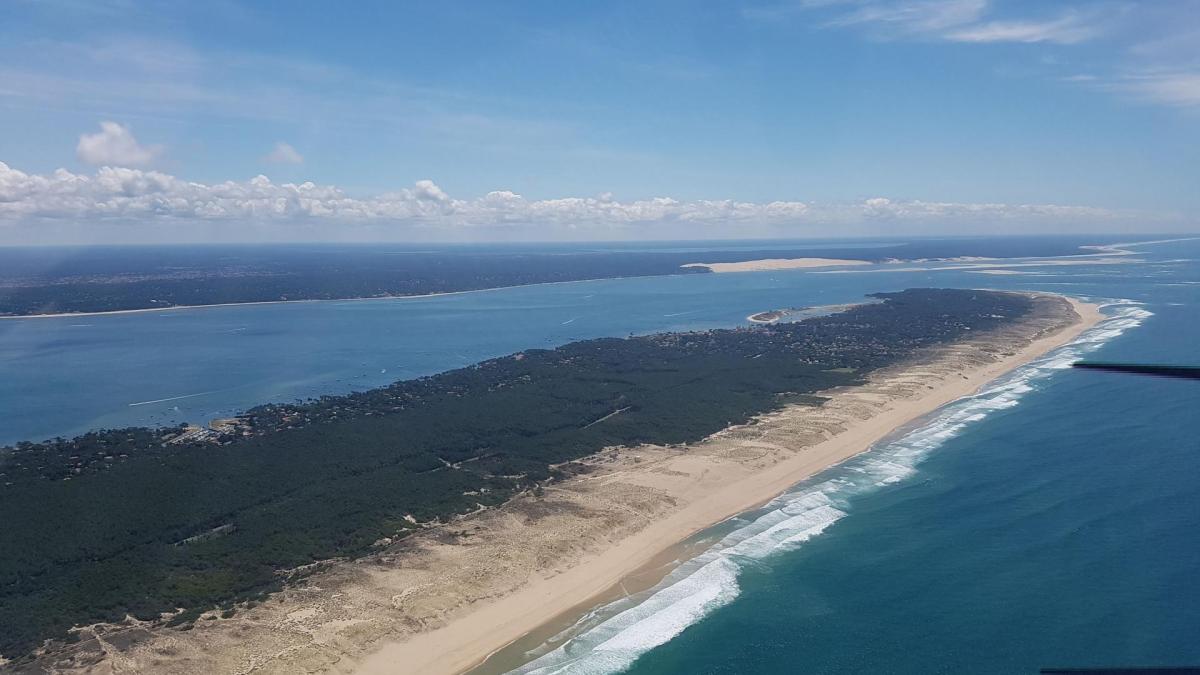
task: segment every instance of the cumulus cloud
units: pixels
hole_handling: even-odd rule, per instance
[[[799,201],[680,200],[668,197],[621,201],[609,195],[532,200],[510,190],[498,190],[470,200],[452,197],[432,181],[422,180],[407,188],[365,198],[352,198],[335,186],[301,183],[276,183],[261,174],[249,180],[207,184],[183,180],[167,173],[122,167],[102,167],[91,176],[60,169],[47,175],[27,174],[0,162],[0,221],[17,224],[127,222],[150,226],[175,222],[290,223],[322,224],[329,229],[357,224],[432,227],[448,230],[510,225],[534,225],[550,239],[560,230],[588,227],[624,231],[632,238],[652,236],[659,225],[677,232],[692,227],[711,226],[733,235],[749,226],[813,226],[891,222],[920,224],[943,223],[956,228],[987,222],[1094,223],[1121,218],[1122,214],[1087,206],[936,202],[874,198],[858,202],[817,204]]]
[[[289,164],[298,165],[304,163],[304,156],[288,143],[280,141],[276,143],[272,151],[263,157],[264,162],[276,164]]]
[[[79,159],[86,163],[99,166],[142,167],[150,164],[161,154],[163,147],[158,145],[146,146],[139,143],[128,127],[112,121],[102,121],[100,125],[101,129],[98,133],[81,135],[77,145],[76,152]]]

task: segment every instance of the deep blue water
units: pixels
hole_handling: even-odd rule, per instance
[[[763,309],[854,301],[868,293],[917,286],[991,287],[1048,290],[1111,300],[1112,321],[1074,345],[949,408],[855,460],[812,479],[772,504],[713,530],[711,550],[676,570],[659,588],[588,615],[565,646],[555,642],[538,651],[545,672],[724,673],[1032,672],[1049,665],[1200,664],[1200,384],[1073,370],[1064,367],[1075,357],[1200,364],[1200,241],[1148,246],[1133,264],[1019,267],[1017,275],[994,276],[938,264],[908,271],[789,272],[667,277],[576,283],[407,300],[306,303],[0,322],[0,442],[64,434],[98,426],[204,419],[263,402],[344,391],[451,368],[501,354],[589,337],[734,325]]]

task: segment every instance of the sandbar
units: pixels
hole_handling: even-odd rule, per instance
[[[793,258],[791,259],[764,259],[739,262],[713,263],[689,263],[680,266],[684,268],[704,267],[715,273],[742,272],[817,268],[827,267],[868,265],[875,264],[868,261],[860,260],[821,258]]]

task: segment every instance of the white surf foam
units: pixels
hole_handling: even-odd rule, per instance
[[[739,593],[738,574],[743,566],[801,544],[818,535],[847,514],[854,497],[906,479],[915,473],[917,465],[936,448],[993,412],[1011,408],[1040,381],[1069,366],[1080,358],[1153,315],[1131,300],[1103,301],[1108,318],[1072,342],[992,383],[978,393],[950,404],[918,427],[897,438],[884,441],[861,456],[781,495],[762,509],[741,518],[745,523],[726,535],[705,552],[681,565],[653,588],[596,609],[531,655],[544,652],[513,673],[537,675],[618,673],[628,668],[639,656],[668,641],[716,609],[733,601]]]

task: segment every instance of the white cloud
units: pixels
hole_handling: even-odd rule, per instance
[[[449,234],[496,226],[530,226],[547,238],[578,228],[636,238],[653,237],[656,232],[688,233],[700,230],[736,235],[754,227],[774,227],[777,231],[798,234],[828,233],[827,226],[869,226],[880,223],[911,223],[917,231],[941,224],[941,230],[960,231],[984,223],[1035,223],[1089,225],[1130,218],[1130,214],[1083,206],[1068,205],[936,202],[874,198],[858,202],[821,204],[796,201],[680,200],[668,197],[620,201],[609,195],[532,200],[509,190],[494,191],[476,199],[454,199],[432,181],[419,181],[411,187],[367,198],[351,198],[337,187],[310,183],[276,183],[261,175],[244,182],[228,181],[210,184],[186,181],[162,172],[104,166],[89,176],[60,169],[48,175],[27,174],[0,162],[0,223],[29,227],[57,223],[132,223],[159,229],[173,223],[198,222],[242,224],[319,224],[328,232],[357,225],[432,228]]]
[[[1087,221],[1100,222],[1132,215],[1101,208],[1074,205],[935,202],[917,200],[897,201],[886,198],[878,197],[866,200],[856,207],[863,217],[893,221],[909,221],[952,220],[967,223],[1002,223],[1008,221],[1053,222]]]
[[[869,4],[831,21],[832,25],[849,25],[874,23],[892,26],[906,32],[924,32],[939,31],[973,22],[982,17],[988,6],[988,0],[907,0],[900,2],[889,2]]]
[[[974,25],[948,32],[944,37],[949,41],[978,43],[1005,42],[1076,44],[1097,37],[1102,33],[1101,26],[1073,13],[1069,13],[1056,19],[1043,21],[997,21]]]
[[[859,27],[870,30],[879,36],[933,39],[967,43],[996,43],[1000,42],[1076,44],[1102,35],[1121,8],[1098,2],[1090,11],[1066,10],[1049,17],[996,16],[997,10],[990,0],[863,0],[848,7],[849,3],[832,3],[791,5],[791,11],[834,8],[836,12],[825,24],[832,27]]]
[[[1200,0],[1183,2],[1135,3],[1101,0],[1076,3],[1070,7],[1048,3],[1031,4],[1029,9],[990,0],[786,0],[782,3],[743,12],[747,18],[777,21],[801,15],[822,17],[821,27],[855,29],[875,38],[938,41],[962,44],[1020,43],[1070,46],[1103,39],[1115,47],[1108,57],[1079,62],[1053,54],[1043,54],[1042,61],[1049,79],[1114,94],[1142,103],[1188,108],[1200,107],[1200,32],[1194,19]],[[1076,62],[1093,72],[1081,73],[1061,72]]]
[[[1149,72],[1126,75],[1114,81],[1102,83],[1100,88],[1122,93],[1144,102],[1183,107],[1200,107],[1200,70],[1195,71]]]
[[[304,157],[292,146],[285,142],[277,142],[271,152],[263,157],[263,162],[278,164],[293,164],[298,165],[304,163]]]
[[[94,134],[82,134],[77,145],[76,152],[79,159],[86,163],[99,166],[139,167],[151,164],[162,152],[162,146],[145,146],[139,143],[128,127],[111,121],[101,121],[101,131]]]

